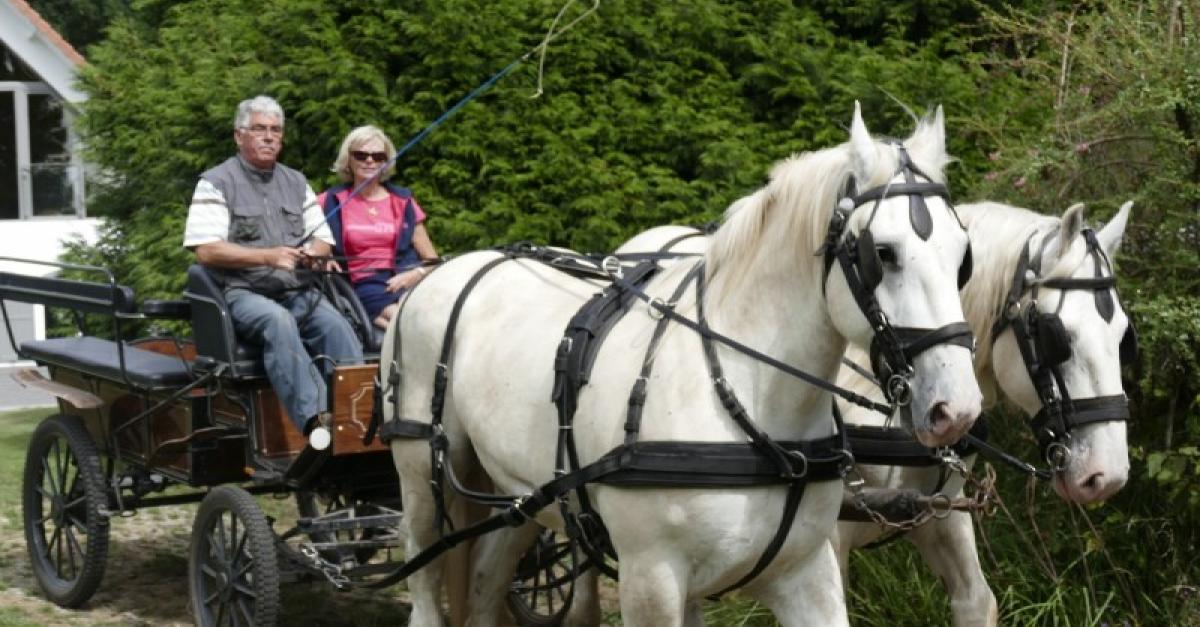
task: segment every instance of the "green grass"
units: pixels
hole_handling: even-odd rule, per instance
[[[41,408],[0,413],[0,510],[5,529],[21,530],[23,526],[21,518],[21,484],[27,444],[37,426],[45,417],[54,413],[54,409]]]

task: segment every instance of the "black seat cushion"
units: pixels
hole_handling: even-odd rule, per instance
[[[110,380],[122,382],[123,378],[117,343],[113,341],[89,336],[56,338],[21,343],[21,350],[40,363],[50,364],[81,371]],[[124,349],[125,363],[125,372],[133,385],[144,388],[164,388],[180,386],[191,381],[192,377],[186,365],[180,358],[166,355],[126,345]]]

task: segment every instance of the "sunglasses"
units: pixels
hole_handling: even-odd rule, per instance
[[[377,163],[381,163],[387,161],[387,153],[382,151],[378,152],[355,151],[351,151],[351,155],[354,160],[361,162],[366,162],[369,158]]]

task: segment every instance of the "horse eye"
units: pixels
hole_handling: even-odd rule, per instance
[[[876,252],[880,260],[884,263],[891,264],[895,264],[897,259],[895,251],[891,246],[881,245],[876,247]]]

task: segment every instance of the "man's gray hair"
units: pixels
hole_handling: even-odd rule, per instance
[[[250,99],[245,100],[239,103],[235,117],[234,130],[245,128],[249,125],[250,116],[254,113],[272,115],[278,118],[281,127],[285,121],[284,113],[282,108],[276,100],[268,96],[260,95]]]

